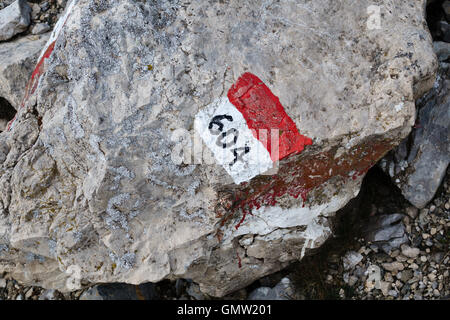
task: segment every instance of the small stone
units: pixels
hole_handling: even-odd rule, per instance
[[[187,288],[187,294],[196,300],[204,300],[205,298],[205,297],[201,291],[199,285],[195,283],[191,283]]]
[[[413,279],[413,271],[411,269],[407,269],[407,270],[402,271],[400,279],[403,283],[407,283],[412,277]]]
[[[48,2],[47,1],[43,3],[40,5],[40,6],[42,10],[43,12],[44,10],[44,12],[48,10],[50,6]]]
[[[422,238],[426,240],[427,239],[431,236],[430,235],[426,233],[423,233],[422,236]]]
[[[46,23],[38,23],[32,28],[31,33],[35,35],[37,35],[42,34],[47,32],[51,29],[50,26]]]
[[[30,299],[33,294],[33,290],[34,292],[33,288],[31,288],[27,290],[25,294],[25,299]]]
[[[348,285],[352,287],[358,282],[358,277],[352,275],[352,277],[351,275],[348,281]]]
[[[6,279],[0,278],[0,288],[6,288],[7,284]]]
[[[420,259],[422,262],[426,262],[427,261],[427,257],[425,256],[421,256]]]
[[[397,250],[392,251],[390,255],[392,258],[396,258],[400,253],[400,250],[396,249]]]
[[[412,206],[409,207],[405,209],[407,215],[413,219],[415,219],[417,216],[419,211],[416,207]]]
[[[450,210],[450,203],[448,202],[447,202],[444,207],[445,207],[446,210]]]
[[[398,294],[396,290],[389,290],[388,295],[389,295],[395,298],[399,295]]]
[[[407,245],[403,245],[401,246],[402,254],[405,255],[407,257],[412,258],[416,258],[420,253],[420,249],[416,248],[413,248]]]
[[[397,272],[403,270],[404,270],[404,265],[400,262],[392,262],[390,263],[386,263],[382,264],[382,267],[386,270],[392,272]]]
[[[415,263],[412,264],[408,267],[412,269],[415,270],[419,268],[419,266]]]
[[[41,9],[39,5],[35,3],[32,3],[31,6],[32,11],[31,13],[31,17],[34,21],[35,20],[38,18],[41,11]]]
[[[429,212],[434,212],[436,208],[436,206],[435,205],[431,205],[429,209]]]
[[[345,299],[345,293],[344,289],[341,288],[339,292],[339,295],[341,299]]]
[[[363,257],[360,253],[354,251],[350,251],[343,257],[343,261],[344,269],[347,270],[353,269],[358,263],[362,261]]]
[[[433,290],[433,294],[435,297],[439,297],[440,295],[440,294],[439,290],[435,289]]]
[[[60,294],[55,290],[46,290],[42,292],[39,298],[39,300],[59,300]]]
[[[386,272],[384,276],[385,281],[389,282],[393,282],[394,280],[392,274],[388,272]]]
[[[391,288],[391,283],[389,282],[381,281],[380,284],[380,290],[381,290],[383,295],[388,297],[389,291]]]
[[[367,274],[368,276],[365,285],[367,290],[370,291],[374,289],[380,289],[381,274],[381,270],[378,266],[374,265],[370,265],[367,270]]]

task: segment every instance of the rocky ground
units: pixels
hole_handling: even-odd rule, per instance
[[[450,299],[450,168],[432,201],[424,209],[417,209],[404,198],[398,188],[379,167],[375,166],[367,175],[359,195],[337,214],[334,229],[335,236],[301,261],[276,274],[260,279],[248,287],[224,298],[233,299],[356,299],[417,300]],[[160,283],[135,286],[120,284],[100,285],[70,293],[63,294],[55,290],[23,286],[8,275],[0,275],[0,300],[46,300],[139,299],[173,299],[190,300],[213,299],[200,293],[198,285],[188,280],[164,281]],[[435,41],[435,47],[442,65],[448,67],[450,52],[449,46],[450,34],[448,25],[450,13],[450,1],[429,1],[429,27]],[[32,12],[29,27],[15,37],[47,32],[53,27],[67,0],[50,1],[29,1]],[[0,3],[0,10],[14,1],[7,0]]]
[[[58,20],[68,1],[68,0],[31,0],[27,1],[31,9],[31,18],[29,26],[24,32],[20,33],[17,37],[24,36],[30,34],[39,34],[47,32],[51,30]],[[0,10],[6,7],[16,0],[5,0],[0,3]]]

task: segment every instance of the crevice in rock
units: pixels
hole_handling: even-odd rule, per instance
[[[445,14],[442,8],[443,0],[436,0],[432,1],[428,1],[426,8],[426,20],[431,34],[434,41],[444,41],[443,37],[444,35],[441,29],[440,25],[440,21],[445,20]]]
[[[8,122],[13,119],[16,114],[16,110],[13,107],[9,102],[9,101],[2,97],[0,97],[0,132],[4,131],[6,128]]]

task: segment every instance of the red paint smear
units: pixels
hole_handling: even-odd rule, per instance
[[[339,176],[344,181],[350,179],[354,180],[363,175],[381,158],[395,145],[390,141],[375,138],[371,140],[368,140],[353,148],[345,155],[339,158],[335,159],[337,148],[311,156],[297,158],[283,164],[278,173],[272,176],[260,176],[251,181],[253,182],[242,186],[233,192],[234,195],[232,199],[233,204],[226,215],[221,222],[221,228],[225,225],[227,221],[233,217],[236,212],[242,213],[243,217],[235,227],[237,229],[241,226],[247,215],[251,213],[253,209],[258,209],[264,206],[275,206],[282,197],[287,195],[296,198],[301,197],[305,206],[309,192],[325,183],[330,179]]]
[[[241,268],[242,268],[242,262],[238,252],[236,252],[236,253],[238,260],[238,267]]]
[[[231,88],[228,93],[228,99],[243,115],[249,128],[257,139],[262,142],[269,152],[274,162],[303,151],[305,146],[312,144],[312,140],[309,138],[300,134],[293,120],[288,116],[279,100],[263,82],[256,76],[250,73],[244,73]],[[272,128],[278,130],[279,138],[279,151],[277,154],[276,149],[272,150],[272,141],[271,132]]]
[[[37,87],[40,78],[44,72],[44,61],[49,58],[54,49],[56,40],[50,44],[37,64],[32,74],[30,79],[27,84],[25,91],[25,94],[19,109],[23,108],[25,104],[28,99],[35,91]],[[7,131],[9,131],[12,125],[16,119],[16,115],[8,124]]]

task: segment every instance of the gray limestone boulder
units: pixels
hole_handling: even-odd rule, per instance
[[[17,0],[5,8],[0,10],[0,41],[5,41],[10,39],[17,34],[22,32],[26,30],[30,24],[31,20],[30,19],[31,9],[26,0]]]
[[[0,271],[10,272],[17,280],[63,291],[71,291],[89,284],[119,282],[134,284],[179,278],[193,279],[207,295],[222,296],[239,289],[300,259],[323,243],[332,234],[331,221],[336,211],[357,195],[365,172],[409,134],[414,121],[416,99],[433,86],[437,65],[430,36],[425,26],[424,1],[379,1],[381,13],[370,0],[350,1],[319,0],[315,1],[186,1],[80,0],[71,2],[41,57],[38,71],[26,93],[26,102],[7,131],[0,134]],[[274,128],[289,149],[300,133],[308,143],[275,163],[275,168],[267,172],[257,171],[245,157],[250,150],[244,144],[233,162],[227,164],[214,148],[239,143],[238,133],[255,146],[258,142],[237,108],[239,101],[261,108],[253,119],[262,126],[275,120],[291,125],[289,130]],[[240,127],[228,129],[236,137],[226,143],[220,133],[234,118]],[[224,108],[234,115],[210,113],[214,107]],[[220,135],[216,147],[207,141],[212,134]],[[209,127],[199,127],[204,119],[210,120]],[[249,73],[258,76],[247,82]],[[236,163],[240,171],[229,170]]]
[[[423,208],[432,200],[444,177],[450,161],[450,70],[441,68],[434,86],[426,95],[417,102],[418,110],[416,123],[411,134],[394,150],[387,155],[380,163],[383,170],[388,173],[399,188],[406,199],[418,208]]]

